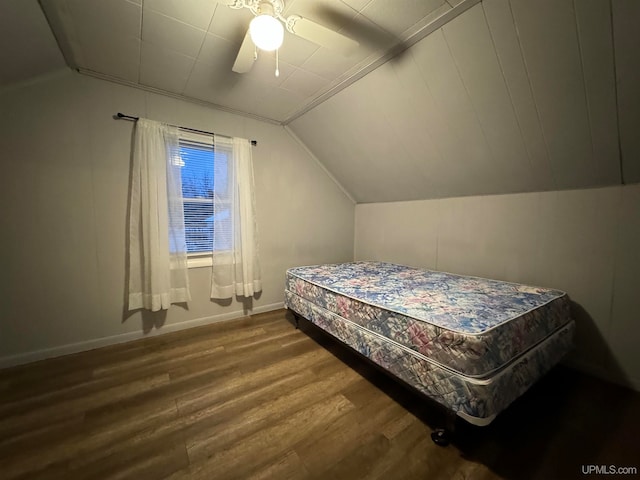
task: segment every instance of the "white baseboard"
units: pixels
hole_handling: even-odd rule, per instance
[[[257,307],[248,312],[240,310],[207,317],[203,317],[178,323],[166,325],[159,329],[154,329],[147,333],[140,331],[132,332],[80,342],[3,357],[0,357],[0,369],[29,363],[41,360],[85,351],[107,346],[165,334],[190,328],[239,318],[249,315],[263,313],[284,308],[284,302],[271,304]]]

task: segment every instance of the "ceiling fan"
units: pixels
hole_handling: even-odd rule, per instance
[[[250,24],[239,51],[232,69],[236,73],[245,73],[250,71],[257,56],[257,49],[268,51],[276,51],[276,62],[278,61],[277,53],[284,40],[284,27],[291,33],[319,45],[347,55],[354,51],[359,45],[356,41],[315,22],[297,15],[281,16],[284,9],[284,0],[218,0],[218,2],[235,9],[247,8],[253,13],[255,17]],[[276,77],[280,74],[276,63]]]

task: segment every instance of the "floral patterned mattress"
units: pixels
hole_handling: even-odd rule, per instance
[[[356,262],[351,263],[290,268],[287,272],[285,306],[305,315],[295,308],[296,298],[303,299],[356,325],[375,336],[387,339],[408,351],[414,351],[452,372],[469,377],[481,379],[492,375],[521,355],[570,323],[568,298],[563,291],[421,269],[381,262]]]
[[[397,377],[451,410],[470,423],[480,426],[488,425],[497,415],[522,394],[538,379],[554,366],[572,346],[574,322],[569,322],[490,377],[479,379],[460,374],[407,347],[369,330],[326,309],[290,291],[285,291],[285,305]]]

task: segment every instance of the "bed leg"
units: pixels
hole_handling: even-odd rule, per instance
[[[299,329],[299,318],[297,314],[294,314],[295,322],[295,329]]]
[[[439,446],[448,446],[450,442],[450,436],[449,432],[445,429],[435,429],[431,434],[432,441]]]
[[[434,443],[439,446],[448,446],[452,439],[455,433],[456,413],[451,410],[446,411],[445,428],[436,429],[431,433],[431,437]]]

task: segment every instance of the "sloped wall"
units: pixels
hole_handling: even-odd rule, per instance
[[[484,0],[338,94],[292,122],[290,126],[359,203],[436,198],[486,194],[560,190],[640,182],[640,143],[636,132],[640,119],[640,58],[636,53],[640,38],[640,6],[635,0],[539,0]]]
[[[640,285],[637,278],[640,266],[640,185],[578,190],[455,198],[421,201],[365,204],[356,206],[355,256],[357,260],[381,260],[464,274],[556,288],[566,291],[573,301],[573,314],[577,323],[576,349],[567,362],[581,369],[640,390],[640,326],[637,303],[640,296]]]
[[[0,291],[0,366],[102,345],[219,319],[237,317],[249,312],[276,308],[282,306],[285,269],[293,265],[351,260],[353,252],[354,205],[316,163],[281,127],[65,71],[57,75],[0,92],[0,143],[2,147],[0,185],[0,216],[3,222]],[[131,147],[133,123],[111,118],[118,111],[175,124],[258,140],[258,146],[253,149],[263,286],[262,296],[251,302],[236,301],[222,305],[209,300],[210,268],[197,268],[189,270],[193,300],[186,309],[174,305],[167,313],[127,312],[125,300],[126,230]]]

